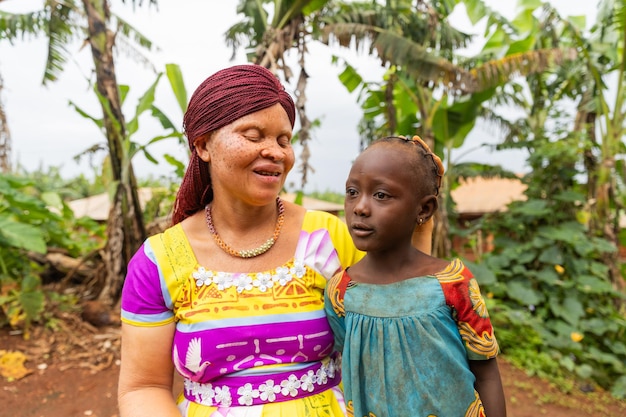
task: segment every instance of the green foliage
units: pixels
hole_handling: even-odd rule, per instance
[[[327,190],[322,192],[318,191],[314,191],[308,195],[309,197],[321,200],[339,204],[343,204],[346,196],[342,193],[338,193],[330,190]]]
[[[129,168],[133,157],[142,153],[146,159],[154,164],[158,164],[158,160],[150,151],[151,145],[173,137],[178,143],[186,145],[183,133],[177,129],[178,123],[174,123],[159,107],[154,104],[156,90],[163,73],[159,73],[154,81],[138,100],[135,110],[135,114],[127,118],[126,129],[126,135],[122,145],[124,150],[122,164],[125,173]],[[186,109],[186,101],[187,93],[179,66],[175,64],[166,64],[166,75],[173,93],[183,113]],[[142,115],[149,111],[153,118],[158,121],[165,134],[153,137],[144,144],[133,141],[139,129],[139,121]],[[70,105],[83,117],[92,121],[98,128],[103,129],[105,119],[91,115],[70,100]],[[184,165],[170,154],[164,154],[164,160],[175,168],[176,175],[181,178],[184,173]],[[120,96],[123,105],[131,87],[123,85],[120,87]],[[104,100],[94,86],[94,92],[100,100]],[[84,154],[92,153],[94,149],[87,149]]]
[[[171,183],[167,186],[161,182],[161,183],[152,185],[152,195],[149,201],[147,201],[143,210],[143,218],[146,225],[150,225],[154,222],[164,218],[172,212],[175,198],[178,187],[178,184]]]
[[[0,193],[3,197],[0,201],[0,307],[0,325],[10,324],[11,326],[24,328],[26,337],[31,323],[40,320],[45,307],[45,299],[42,287],[42,269],[31,253],[46,255],[48,248],[54,248],[76,257],[98,248],[103,236],[103,227],[88,219],[75,220],[72,211],[57,192],[43,189],[46,184],[36,181],[41,177],[41,173],[34,173],[31,178],[16,175],[0,174]]]
[[[594,382],[606,389],[613,389],[613,395],[623,396],[626,367],[626,317],[620,308],[626,301],[626,296],[613,288],[603,256],[617,249],[605,239],[590,235],[585,220],[585,198],[577,181],[579,174],[576,169],[579,146],[573,136],[566,136],[556,141],[534,140],[535,150],[529,160],[534,170],[526,177],[528,201],[510,203],[507,212],[488,218],[483,226],[494,235],[495,251],[484,258],[484,266],[491,270],[496,278],[495,282],[485,282],[482,287],[499,302],[493,313],[502,350],[531,372],[557,379],[566,376],[589,382]]]
[[[44,295],[41,286],[41,280],[35,273],[37,268],[31,265],[30,266],[31,271],[23,276],[19,285],[14,281],[10,281],[4,278],[0,282],[0,306],[2,306],[2,311],[7,323],[3,323],[2,316],[0,316],[0,325],[8,324],[14,327],[23,327],[25,334],[25,338],[29,338],[29,329],[32,322],[38,320],[44,309]]]

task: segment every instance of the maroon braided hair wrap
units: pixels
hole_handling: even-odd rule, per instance
[[[176,224],[198,211],[213,199],[209,169],[209,165],[196,154],[194,143],[199,137],[209,134],[229,124],[242,117],[272,106],[278,103],[284,108],[293,128],[295,121],[295,106],[293,100],[276,76],[263,66],[246,64],[231,67],[221,70],[210,76],[200,84],[193,94],[183,119],[183,127],[191,152],[190,161],[175,200],[172,223]]]

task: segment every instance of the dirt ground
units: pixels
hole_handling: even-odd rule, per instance
[[[114,417],[119,416],[116,401],[116,389],[119,367],[120,328],[117,323],[98,328],[73,316],[69,315],[56,323],[56,331],[42,328],[33,328],[30,340],[24,340],[23,335],[6,328],[0,329],[0,365],[4,365],[2,358],[10,358],[5,353],[18,353],[11,357],[26,358],[21,369],[27,375],[13,378],[0,377],[0,417]],[[606,393],[596,391],[588,393],[577,390],[570,394],[559,391],[556,387],[541,379],[528,376],[524,371],[514,367],[502,356],[499,361],[507,401],[508,417],[534,417],[539,416],[562,417],[626,417],[626,401],[616,400]]]

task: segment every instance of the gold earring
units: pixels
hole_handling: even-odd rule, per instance
[[[423,218],[419,218],[417,224],[418,222],[418,226],[421,226],[423,224],[424,220]]]

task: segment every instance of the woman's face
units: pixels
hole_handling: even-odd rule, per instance
[[[279,103],[270,107],[242,117],[214,132],[208,137],[198,139],[195,144],[199,157],[209,164],[213,191],[215,196],[229,194],[249,204],[256,205],[266,204],[274,199],[282,189],[288,174],[295,162],[294,152],[291,145],[292,127],[287,114]]]

